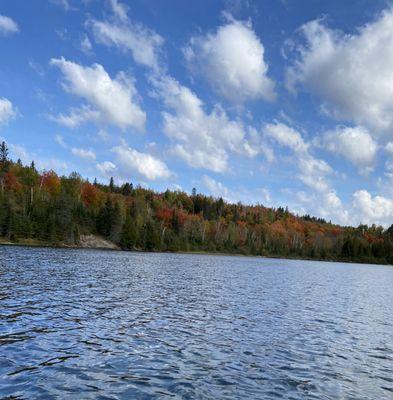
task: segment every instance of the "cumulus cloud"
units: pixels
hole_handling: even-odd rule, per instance
[[[96,154],[91,149],[87,149],[72,147],[71,150],[72,154],[80,158],[84,159],[88,161],[95,161],[96,157]]]
[[[49,119],[68,128],[73,129],[78,127],[82,124],[86,122],[100,122],[101,118],[101,115],[99,111],[95,110],[88,106],[85,105],[79,108],[72,108],[68,114],[61,113],[57,115],[48,115]]]
[[[226,24],[218,28],[216,32],[201,36],[193,37],[184,51],[186,59],[192,71],[201,73],[208,81],[214,90],[227,99],[237,103],[249,100],[261,99],[270,101],[275,99],[274,82],[268,76],[268,66],[264,58],[264,46],[254,31],[250,22],[237,21],[231,18]]]
[[[298,193],[296,197],[300,204],[302,209],[312,214],[340,224],[356,226],[360,224],[364,224],[373,225],[371,224],[381,225],[386,228],[392,224],[393,220],[393,199],[379,195],[373,196],[366,190],[357,190],[352,195],[352,200],[350,204],[344,205],[340,198],[334,190],[330,190],[322,193],[307,194],[303,192]]]
[[[380,14],[377,19],[361,27],[353,34],[346,34],[330,29],[320,20],[314,20],[302,26],[301,30],[305,39],[305,44],[296,46],[299,55],[297,59],[287,72],[287,85],[292,90],[296,90],[297,85],[302,85],[305,89],[321,97],[324,102],[323,108],[336,119],[351,120],[360,125],[367,126],[373,134],[387,134],[393,129],[393,8],[389,8]]]
[[[268,189],[264,188],[257,188],[252,190],[243,188],[230,189],[221,182],[216,180],[208,175],[202,175],[201,183],[212,196],[217,198],[221,197],[227,201],[233,203],[242,202],[246,204],[252,204],[271,203],[271,195]]]
[[[290,193],[291,197],[291,209],[300,215],[309,214],[330,221],[344,225],[349,225],[353,219],[353,212],[350,214],[334,189],[330,189],[323,192],[315,192],[309,193],[302,191],[295,193]]]
[[[210,177],[211,176],[204,175],[202,178],[202,184],[205,186],[212,196],[217,197],[221,197],[227,200],[228,200],[229,193],[229,189],[220,182]]]
[[[117,168],[115,164],[113,162],[109,161],[103,161],[105,162],[98,163],[97,162],[96,167],[99,173],[104,177],[109,177],[115,172]]]
[[[358,190],[353,195],[353,206],[358,213],[360,214],[359,219],[359,223],[375,224],[379,224],[387,228],[393,221],[393,199],[388,198],[381,196],[372,196],[368,191],[364,190]]]
[[[339,127],[334,131],[326,132],[323,138],[323,145],[327,150],[345,158],[358,168],[360,173],[366,175],[374,169],[378,148],[377,144],[366,129],[361,127]]]
[[[95,119],[113,124],[124,130],[131,127],[140,130],[144,129],[146,118],[146,114],[140,107],[137,100],[138,95],[132,79],[123,72],[120,72],[113,80],[100,64],[93,64],[91,67],[82,65],[66,60],[63,57],[59,59],[52,59],[50,63],[59,68],[64,77],[63,88],[70,93],[82,98],[88,102],[88,106],[84,106],[78,111],[73,110],[69,116],[59,116],[58,119],[68,126],[75,126],[86,120]]]
[[[245,127],[240,120],[231,120],[223,109],[218,105],[209,113],[205,112],[203,103],[196,94],[186,87],[181,85],[173,78],[166,76],[161,78],[152,78],[151,81],[156,91],[156,95],[163,100],[164,104],[168,110],[162,113],[165,134],[175,143],[172,148],[172,152],[182,159],[189,165],[195,168],[204,168],[216,172],[223,172],[228,170],[228,151],[252,157],[261,152],[262,144],[256,144],[255,132],[249,127]]]
[[[103,21],[92,19],[88,21],[87,25],[91,28],[95,39],[98,43],[117,48],[124,52],[129,52],[132,56],[135,62],[153,69],[158,72],[160,63],[159,61],[161,50],[164,40],[159,34],[141,24],[135,23],[129,20],[127,16],[126,6],[115,0],[110,1],[114,15],[114,19]]]
[[[385,147],[386,152],[387,152],[391,155],[393,156],[393,142],[388,142]]]
[[[306,154],[298,159],[298,165],[300,172],[298,176],[301,181],[306,185],[315,190],[321,192],[327,192],[330,190],[330,186],[327,180],[327,176],[333,172],[331,167],[323,160],[315,158],[308,154]]]
[[[285,124],[275,121],[274,123],[270,123],[265,125],[264,130],[265,134],[272,138],[281,145],[288,147],[296,152],[306,152],[309,146],[305,142],[299,132]]]
[[[9,17],[2,15],[0,15],[0,37],[1,35],[5,36],[10,34],[19,32],[19,28],[17,24],[14,20]]]
[[[0,98],[0,124],[4,124],[5,123],[16,116],[17,113],[11,102],[7,99],[3,97],[4,98]]]
[[[302,136],[298,131],[279,121],[274,121],[274,123],[265,124],[263,130],[266,136],[269,137],[282,146],[289,148],[294,152],[294,158],[298,168],[299,172],[297,176],[299,180],[314,190],[321,192],[327,192],[330,190],[330,186],[327,180],[327,176],[332,173],[332,169],[324,160],[316,158],[310,153],[310,147],[309,143],[305,142]]]
[[[166,164],[160,160],[147,153],[143,153],[129,147],[121,146],[116,146],[111,150],[116,154],[118,163],[123,169],[123,174],[127,175],[136,174],[149,180],[164,179],[168,178],[172,175]]]

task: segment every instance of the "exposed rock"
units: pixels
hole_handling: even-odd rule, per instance
[[[119,248],[116,244],[101,237],[93,235],[80,235],[79,244],[80,247],[85,248],[107,249],[114,249],[118,250]]]

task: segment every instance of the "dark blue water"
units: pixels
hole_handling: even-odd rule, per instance
[[[131,253],[85,250],[64,250],[0,247],[0,398],[36,399],[149,399],[153,398],[200,399],[393,399],[393,267],[216,256]]]

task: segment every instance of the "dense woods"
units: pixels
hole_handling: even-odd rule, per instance
[[[107,185],[86,180],[76,173],[60,177],[53,171],[38,172],[33,162],[28,167],[19,160],[15,162],[9,159],[7,145],[3,142],[0,147],[0,237],[15,242],[32,239],[39,243],[55,245],[78,245],[81,234],[98,234],[126,250],[171,251],[203,251],[272,256],[295,257],[366,262],[393,263],[393,225],[387,230],[377,226],[342,227],[310,216],[297,216],[282,208],[268,208],[261,205],[250,206],[226,203],[222,198],[214,198],[200,194],[194,189],[190,195],[181,191],[167,191],[160,193],[127,183],[117,187],[112,177]]]

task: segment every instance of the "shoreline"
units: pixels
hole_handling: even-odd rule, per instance
[[[380,262],[380,263],[370,260],[365,260],[333,259],[326,259],[295,256],[281,255],[256,255],[240,253],[230,253],[199,250],[194,250],[186,251],[182,250],[178,251],[171,251],[155,250],[149,251],[140,249],[124,250],[117,246],[112,248],[104,247],[95,247],[79,245],[57,244],[52,244],[34,239],[20,239],[17,243],[0,237],[0,246],[16,246],[21,247],[44,248],[62,249],[85,250],[100,250],[126,252],[145,253],[181,254],[188,255],[226,256],[259,258],[270,259],[296,260],[301,261],[313,261],[334,263],[357,264],[380,265],[393,266],[393,264]]]

